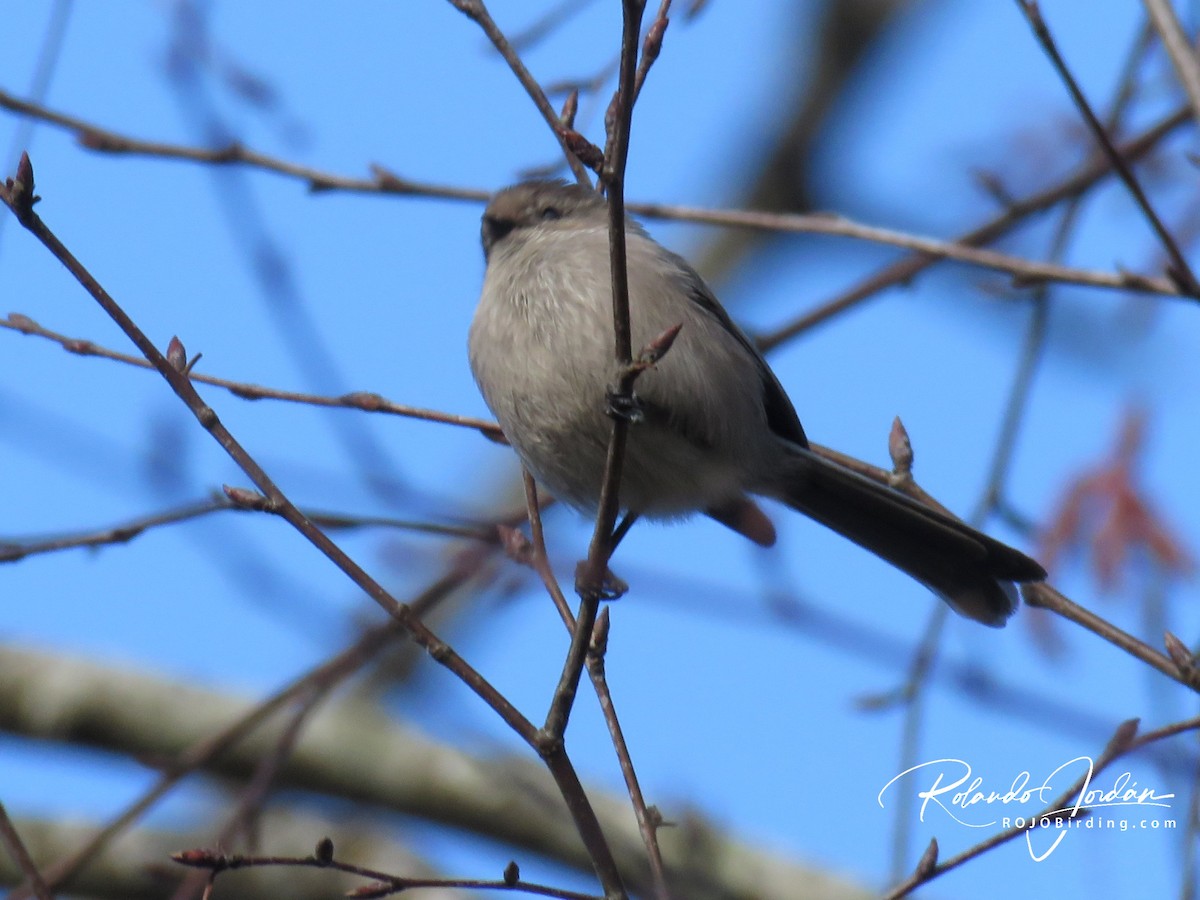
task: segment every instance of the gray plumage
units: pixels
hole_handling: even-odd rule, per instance
[[[630,427],[621,487],[621,507],[651,518],[671,519],[702,511],[762,545],[774,543],[774,529],[748,495],[762,495],[780,500],[873,552],[933,589],[962,614],[990,625],[1002,625],[1016,606],[1012,582],[1044,578],[1042,567],[1025,555],[921,504],[812,453],[793,407],[760,353],[733,322],[690,264],[653,241],[631,218],[626,229],[632,344],[635,352],[672,326],[683,325],[667,356],[637,379],[635,393],[643,419]],[[481,234],[488,267],[469,338],[470,365],[485,399],[526,468],[557,498],[585,512],[596,509],[612,425],[605,408],[606,389],[615,379],[607,207],[602,197],[586,188],[555,181],[532,181],[498,192],[485,210]]]

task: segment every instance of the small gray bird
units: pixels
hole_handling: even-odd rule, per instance
[[[1000,627],[1016,608],[1014,583],[1044,579],[1045,571],[1031,558],[891,488],[867,479],[812,452],[793,406],[761,354],[728,315],[688,262],[657,243],[631,218],[626,225],[632,343],[635,352],[675,325],[683,325],[665,358],[638,378],[635,389],[639,419],[629,429],[620,495],[622,509],[654,519],[676,519],[700,511],[765,547],[775,541],[775,529],[750,495],[777,499],[881,557],[934,591],[963,616]],[[497,192],[482,215],[482,243],[488,266],[469,337],[470,365],[486,401],[526,468],[558,499],[585,512],[596,510],[612,425],[607,413],[606,390],[615,381],[607,201],[586,187],[555,181],[528,181]]]

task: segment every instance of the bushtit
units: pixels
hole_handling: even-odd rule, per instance
[[[889,487],[866,478],[814,454],[785,391],[749,338],[736,325],[687,261],[657,244],[635,220],[626,220],[626,236],[632,342],[635,352],[674,325],[683,326],[666,356],[636,381],[637,420],[629,428],[620,493],[622,509],[654,519],[675,519],[700,511],[765,547],[775,542],[775,529],[750,496],[773,497],[862,546],[927,586],[963,615],[992,626],[1002,626],[1017,604],[1013,582],[1041,580],[1045,570],[1029,557]],[[526,468],[558,499],[585,512],[597,508],[612,425],[607,413],[606,392],[615,379],[607,203],[586,187],[555,181],[528,181],[494,194],[482,217],[482,242],[487,264],[480,300],[469,333],[471,369],[486,401]]]

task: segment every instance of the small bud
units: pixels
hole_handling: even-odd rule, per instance
[[[603,658],[606,652],[610,628],[610,621],[609,608],[606,606],[601,609],[594,624],[589,651],[594,655]]]
[[[909,437],[901,419],[897,416],[893,422],[889,436],[889,454],[892,460],[895,474],[901,476],[911,476],[914,455]]]
[[[398,176],[380,165],[372,164],[370,169],[377,185],[382,190],[395,193],[412,193],[414,189],[414,183]]]
[[[167,360],[173,368],[180,372],[186,371],[187,367],[187,356],[185,348],[181,341],[177,336],[173,336],[169,343],[166,355]]]
[[[646,815],[647,823],[652,829],[656,830],[666,827],[675,827],[677,823],[664,817],[660,809],[655,805],[650,805],[646,807]]]
[[[560,115],[560,119],[564,127],[568,129],[574,129],[574,121],[577,113],[579,93],[578,89],[572,89],[566,97]]]
[[[391,883],[381,882],[376,882],[371,884],[347,891],[344,896],[361,900],[373,900],[373,898],[380,898],[398,893],[403,889]]]
[[[653,365],[663,358],[670,349],[683,327],[683,323],[679,323],[666,329],[651,341],[639,354],[639,363],[648,366]]]
[[[577,131],[572,128],[562,128],[561,135],[567,147],[585,166],[594,171],[599,171],[604,162],[604,154],[599,148]]]
[[[364,391],[355,391],[343,395],[338,399],[342,402],[352,405],[356,408],[366,411],[379,411],[386,403],[384,396],[377,393]]]
[[[16,171],[15,185],[32,194],[35,188],[34,175],[31,162],[27,152],[23,152],[19,160]]]
[[[264,511],[269,506],[267,498],[254,490],[226,485],[222,485],[222,490],[228,499],[242,509]]]
[[[1196,665],[1195,657],[1179,637],[1168,631],[1164,633],[1164,644],[1169,656],[1179,669],[1181,674],[1186,677],[1195,671]]]
[[[334,845],[332,839],[326,836],[320,839],[316,845],[314,852],[314,858],[320,866],[326,866],[332,863],[334,858]]]
[[[183,851],[179,851],[169,855],[176,862],[184,865],[198,868],[217,869],[224,867],[224,859],[223,855],[207,849],[191,849]]]
[[[520,872],[518,864],[515,860],[511,860],[505,867],[503,873],[503,880],[505,885],[509,887],[514,887],[520,882]]]
[[[939,848],[936,838],[932,838],[928,846],[922,855],[916,866],[915,874],[921,879],[925,879],[933,872],[937,865],[939,854]]]
[[[659,56],[662,46],[665,33],[669,24],[668,18],[664,16],[655,20],[648,30],[643,45],[641,66],[647,70]]]
[[[18,163],[14,178],[6,179],[6,185],[9,189],[14,211],[20,220],[24,220],[32,214],[33,205],[40,199],[35,194],[34,175],[31,162],[27,152],[23,152]]]
[[[500,524],[496,526],[501,545],[509,558],[522,565],[529,565],[533,558],[533,548],[531,543],[522,531],[507,525]]]
[[[1132,718],[1125,721],[1119,726],[1102,753],[1101,759],[1110,759],[1120,755],[1128,750],[1136,737],[1140,722],[1139,718]]]
[[[16,312],[8,314],[7,323],[23,333],[28,334],[39,330],[40,326],[28,316]]]

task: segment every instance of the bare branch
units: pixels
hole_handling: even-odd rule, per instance
[[[885,267],[814,309],[759,338],[759,346],[766,350],[831,319],[889,288],[907,283],[938,260],[923,254],[914,254]],[[1033,214],[1091,189],[1113,171],[1110,159],[1101,155],[1083,164],[1079,170],[1054,186],[1013,203],[996,217],[957,238],[954,244],[976,246],[995,241]],[[1150,152],[1168,135],[1191,120],[1189,107],[1183,106],[1119,147],[1120,157],[1131,162]]]
[[[448,0],[451,4],[478,25],[507,63],[530,97],[555,136],[578,183],[590,186],[590,180],[585,169],[570,148],[565,138],[563,124],[540,85],[525,66],[516,50],[492,18],[483,0]]]
[[[190,367],[194,363],[189,363],[187,374],[191,381],[223,388],[239,398],[249,400],[269,399],[322,407],[334,407],[384,413],[463,427],[478,430],[490,439],[503,441],[503,434],[495,423],[485,420],[395,403],[374,392],[358,391],[336,397],[277,389],[194,372]],[[87,339],[69,337],[45,328],[27,316],[19,313],[12,313],[0,321],[0,327],[53,341],[71,353],[82,356],[95,356],[147,369],[154,369],[154,365],[146,359],[112,350]]]
[[[1196,122],[1200,126],[1200,63],[1197,59],[1196,50],[1186,34],[1172,4],[1167,0],[1143,0],[1150,22],[1161,39],[1191,106]]]
[[[1157,214],[1129,165],[1096,115],[1060,53],[1035,0],[1016,0],[1034,33],[1059,75],[1100,147],[1123,182],[1161,242],[1171,262],[1167,270],[1169,275],[1180,287],[1181,291],[1192,297],[1200,298],[1200,285],[1176,241]]]

